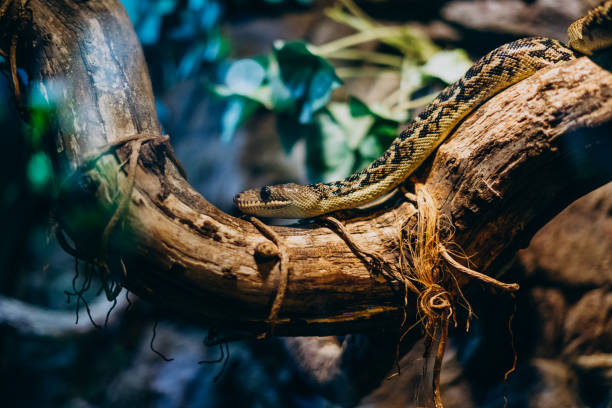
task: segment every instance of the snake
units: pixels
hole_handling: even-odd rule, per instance
[[[571,24],[568,30],[568,46],[554,39],[537,37],[519,39],[496,48],[474,63],[459,80],[442,91],[400,134],[383,154],[368,166],[342,180],[333,182],[301,185],[293,183],[266,186],[241,192],[234,196],[234,203],[241,212],[256,216],[282,218],[311,218],[332,212],[361,206],[378,198],[389,192],[409,177],[438,146],[448,137],[464,118],[493,96],[546,67],[574,59],[581,55],[588,55],[612,45],[612,0],[606,0],[589,11],[585,16]]]

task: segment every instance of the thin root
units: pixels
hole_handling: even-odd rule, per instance
[[[278,322],[278,316],[287,290],[289,274],[288,263],[288,257],[286,249],[280,236],[271,228],[255,217],[249,217],[249,220],[260,232],[274,243],[278,249],[280,274],[278,288],[267,320],[270,326],[269,329],[269,334],[272,335],[275,327]],[[266,337],[267,333],[265,333],[257,337],[261,338]]]
[[[334,231],[339,234],[341,238],[345,241],[351,250],[365,262],[371,268],[385,273],[388,278],[395,279],[399,276],[397,271],[388,263],[384,259],[380,253],[374,251],[370,251],[362,247],[352,236],[346,227],[336,218],[332,216],[327,215],[319,218],[332,226]]]
[[[439,244],[439,249],[440,253],[447,262],[457,270],[473,278],[503,290],[512,292],[516,291],[520,289],[519,285],[515,283],[508,284],[497,280],[489,276],[473,270],[462,265],[452,258],[448,252],[443,244]]]

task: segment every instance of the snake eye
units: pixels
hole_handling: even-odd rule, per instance
[[[265,202],[269,200],[272,192],[271,193],[271,189],[267,186],[263,186],[260,191],[260,195],[261,199]]]

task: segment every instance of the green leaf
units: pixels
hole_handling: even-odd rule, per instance
[[[351,150],[355,150],[359,146],[363,139],[367,135],[376,119],[370,113],[364,105],[360,106],[357,104],[357,100],[353,98],[349,103],[330,103],[327,108],[330,114],[336,122],[344,131],[348,146]]]
[[[422,68],[416,65],[414,61],[408,58],[404,58],[401,68],[401,80],[400,84],[401,96],[400,98],[402,102],[406,100],[416,91],[422,88],[425,84],[425,76],[422,71]]]
[[[49,129],[51,118],[50,112],[46,109],[42,107],[37,107],[32,110],[31,114],[30,127],[30,144],[35,148],[40,148],[45,134]]]
[[[34,191],[40,191],[47,187],[50,182],[52,173],[52,165],[50,160],[44,152],[36,152],[30,159],[27,166],[27,176]]]
[[[314,114],[324,106],[329,101],[332,91],[342,84],[334,69],[325,59],[311,53],[304,42],[292,42],[290,43],[276,43],[274,51],[274,55],[278,64],[281,78],[283,83],[296,103],[296,107],[300,123],[311,123]]]
[[[211,87],[210,90],[217,95],[223,98],[227,98],[239,96],[247,98],[264,106],[270,110],[275,109],[272,92],[273,93],[271,85],[265,84],[267,75],[266,69],[269,65],[266,58],[255,57],[257,58],[243,59],[232,62],[226,70],[224,76],[224,84],[218,84]]]
[[[347,140],[346,129],[335,121],[331,114],[327,112],[322,112],[316,116],[316,120],[318,127],[317,137],[307,138],[307,163],[310,177],[315,181],[331,181],[340,179],[350,174],[354,166],[355,160],[355,156],[353,151],[348,145]]]
[[[428,60],[426,64],[421,67],[421,71],[426,75],[438,78],[448,84],[455,82],[469,69],[472,63],[465,51],[460,49],[456,49],[449,51],[440,51],[436,53]]]
[[[357,158],[353,172],[362,169],[378,158],[397,136],[399,120],[391,119],[392,114],[381,115],[375,112],[381,108],[374,107],[380,105],[368,105],[356,98],[351,98],[349,104],[351,111],[355,116],[360,115],[368,115],[372,120],[372,124],[367,133],[356,148],[356,154]]]
[[[194,73],[195,73],[200,66],[206,48],[206,44],[197,44],[187,50],[181,59],[176,69],[176,78],[187,78]]]
[[[154,1],[150,0],[146,1],[140,0],[123,0],[123,4],[130,18],[134,23],[135,28],[141,42],[145,45],[149,45],[158,42],[160,35],[163,16],[171,13],[176,9],[177,5],[176,0],[158,0]]]
[[[294,116],[282,113],[277,115],[276,126],[280,139],[282,147],[287,154],[289,154],[294,146],[300,139],[304,139],[308,140],[308,138],[316,134],[317,130],[313,124],[300,124]]]
[[[357,165],[355,170],[359,170],[364,168],[377,158],[381,156],[385,149],[378,138],[375,134],[369,134],[358,147],[359,161]]]
[[[140,40],[143,45],[150,45],[155,43],[158,41],[161,27],[162,16],[154,14],[149,14],[142,19],[138,25],[137,30],[138,36]]]
[[[352,116],[360,116],[367,115],[375,117],[377,121],[386,121],[396,126],[400,123],[408,121],[408,116],[407,112],[391,112],[387,106],[380,103],[373,103],[367,104],[355,97],[352,97],[348,100]]]
[[[252,93],[262,85],[265,77],[265,70],[258,62],[252,59],[242,59],[236,61],[231,64],[225,75],[225,82],[229,90],[237,94],[248,95]]]
[[[287,113],[294,113],[297,102],[294,98],[290,89],[286,86],[281,77],[280,67],[273,53],[268,59],[268,64],[267,77],[270,88],[270,97],[273,111]]]
[[[222,115],[221,122],[222,129],[221,134],[221,140],[226,143],[230,141],[240,125],[254,113],[257,108],[258,104],[245,98],[239,97],[231,97],[228,101],[225,111]]]
[[[318,113],[314,119],[317,131],[305,136],[307,151],[307,164],[309,176],[313,182],[337,180],[347,176],[369,164],[373,160],[379,157],[397,135],[398,122],[384,118],[372,112],[369,106],[356,98],[352,98],[346,103],[335,102],[328,104],[326,108]]]
[[[349,101],[350,110],[353,116],[360,116],[367,115],[373,118],[373,122],[368,133],[381,140],[381,141],[385,147],[397,136],[397,129],[400,123],[405,122],[407,118],[405,113],[393,114],[381,104],[366,104],[360,100],[352,96]]]
[[[265,85],[258,88],[248,93],[244,94],[233,92],[230,88],[225,85],[213,85],[210,89],[213,93],[220,97],[224,98],[239,97],[243,97],[258,103],[262,105],[267,109],[272,110],[274,109],[274,104],[272,100],[272,91],[270,85]]]

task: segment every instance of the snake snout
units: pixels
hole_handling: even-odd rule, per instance
[[[246,205],[248,200],[247,199],[246,195],[242,192],[234,195],[233,199],[234,205],[240,209],[241,209]]]

